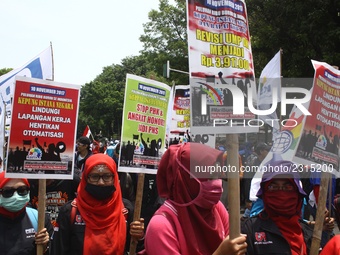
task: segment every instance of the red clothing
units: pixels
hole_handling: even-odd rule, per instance
[[[98,153],[88,158],[86,162],[85,167],[80,184],[78,188],[77,206],[82,218],[86,224],[84,240],[84,246],[83,255],[93,254],[114,255],[122,255],[124,250],[126,237],[126,225],[124,216],[122,213],[123,205],[121,192],[116,165],[111,157],[102,153]],[[105,164],[114,175],[114,185],[116,189],[112,196],[104,200],[98,200],[89,194],[85,189],[87,183],[88,175],[94,166],[104,164]]]
[[[146,253],[149,255],[156,255],[160,254],[165,255],[182,255],[203,254],[201,253],[195,253],[189,250],[186,240],[182,225],[179,222],[176,208],[172,205],[170,201],[166,201],[155,214],[152,218],[149,224],[146,232],[145,245]],[[224,206],[220,201],[213,210],[218,223],[221,225],[220,242],[229,234],[229,215]],[[193,236],[200,233],[192,233],[191,235]]]
[[[213,190],[208,190],[204,189],[203,180],[199,180],[195,177],[194,172],[195,166],[210,166],[214,165],[218,162],[223,166],[222,152],[202,144],[196,143],[185,143],[187,144],[175,145],[170,146],[163,156],[160,162],[157,174],[157,186],[159,195],[171,202],[176,210],[178,217],[171,217],[170,221],[175,223],[177,233],[182,233],[182,236],[177,239],[178,245],[182,255],[201,254],[212,254],[218,247],[227,233],[225,227],[221,222],[220,215],[216,209],[216,205],[212,204],[210,208],[205,208],[201,206],[205,196],[201,196],[203,191],[208,193]],[[148,246],[147,253],[158,254],[175,254],[171,252],[175,247],[162,252],[155,248],[156,242],[148,234],[152,236],[160,234],[149,230],[145,238],[150,240],[153,244]],[[165,232],[160,244],[163,245],[167,242],[167,235]],[[171,236],[169,241],[176,236]],[[217,199],[216,203],[220,204]],[[169,214],[169,217],[174,214]]]
[[[339,255],[340,253],[340,235],[337,235],[332,238],[332,240],[331,238],[322,250],[320,254],[318,255]]]

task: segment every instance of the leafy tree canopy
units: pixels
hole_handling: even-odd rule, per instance
[[[144,24],[144,34],[140,36],[140,40],[143,44],[142,55],[146,56],[151,68],[160,76],[163,74],[163,66],[169,59],[171,68],[183,71],[188,72],[188,52],[186,22],[186,8],[185,1],[175,0],[175,5],[171,5],[168,0],[160,0],[159,6],[159,10],[153,10],[149,12],[149,19],[150,21]],[[177,84],[189,84],[189,79],[187,74],[182,74],[171,70],[170,75],[170,80],[173,80]]]
[[[340,2],[335,0],[288,0],[283,2],[276,0],[247,0],[247,7],[249,24],[256,76],[258,76],[264,67],[280,48],[283,49],[282,70],[283,77],[313,77],[314,71],[310,59],[326,62],[332,65],[340,65],[340,53],[339,49],[340,41]]]
[[[13,68],[2,68],[4,69],[0,69],[0,76],[1,76],[13,70]]]

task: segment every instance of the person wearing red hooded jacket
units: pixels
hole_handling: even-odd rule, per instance
[[[36,255],[36,244],[43,245],[45,254],[48,254],[48,248],[51,237],[53,233],[53,228],[48,217],[45,220],[45,228],[42,229],[36,233],[35,227],[37,227],[37,217],[29,216],[28,210],[36,210],[31,208],[26,208],[29,201],[29,183],[27,179],[5,178],[5,172],[1,172],[0,175],[0,255]]]
[[[169,147],[162,157],[158,168],[156,180],[159,196],[166,199],[164,203],[156,212],[152,218],[147,228],[145,238],[145,249],[140,254],[156,255],[160,254],[165,255],[190,255],[207,254],[211,255],[226,254],[233,255],[245,253],[247,245],[245,242],[246,237],[241,235],[233,239],[229,239],[229,216],[227,211],[220,201],[222,190],[222,183],[221,179],[199,179],[189,170],[198,166],[215,166],[219,164],[223,165],[223,152],[217,150],[202,144],[196,143],[184,143],[186,144],[173,145]]]

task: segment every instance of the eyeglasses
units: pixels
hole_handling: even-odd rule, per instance
[[[267,190],[271,192],[272,191],[280,191],[278,190],[287,191],[294,191],[295,189],[294,185],[290,183],[289,183],[282,185],[282,186],[274,184],[272,184],[268,185]]]
[[[84,146],[84,144],[78,143],[77,142],[77,146]]]
[[[109,182],[113,180],[114,175],[112,174],[105,174],[101,175],[97,174],[92,174],[88,175],[88,180],[90,180],[92,182],[99,182],[100,178],[101,179],[105,182]]]
[[[29,187],[25,186],[21,186],[17,188],[8,188],[0,189],[0,195],[1,193],[2,197],[7,198],[12,197],[15,191],[19,194],[17,195],[23,196],[27,195],[29,191]]]

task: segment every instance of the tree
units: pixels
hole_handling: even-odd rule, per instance
[[[163,66],[169,59],[172,68],[184,71],[188,71],[188,51],[186,25],[186,8],[185,1],[181,0],[175,0],[175,6],[170,4],[168,0],[160,0],[159,10],[153,10],[149,12],[149,17],[150,21],[143,25],[144,27],[144,35],[140,35],[140,40],[143,44],[143,48],[142,53],[147,59],[151,68],[160,76],[162,76],[163,70]],[[176,84],[189,84],[188,75],[174,72],[171,72],[170,76],[171,80],[174,80]]]
[[[149,65],[146,59],[141,55],[139,56],[125,57],[119,65],[116,64],[109,66],[103,68],[103,72],[99,75],[91,82],[84,85],[81,90],[80,99],[80,106],[78,122],[78,135],[81,135],[86,125],[89,125],[93,133],[97,134],[101,131],[104,137],[109,137],[113,136],[116,139],[120,137],[121,125],[126,79],[126,74],[128,73],[146,77],[156,74],[149,71]]]
[[[1,76],[13,70],[13,68],[4,68],[0,69],[0,76]]]
[[[311,59],[322,61],[335,65],[340,63],[340,53],[339,49],[340,41],[340,2],[335,0],[287,0],[283,2],[276,0],[247,0],[247,10],[250,29],[252,47],[256,72],[259,74],[263,68],[279,49],[283,48],[282,73],[284,77],[313,77],[314,71],[311,63]]]

